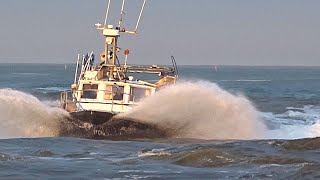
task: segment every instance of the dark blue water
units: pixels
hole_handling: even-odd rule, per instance
[[[60,92],[69,89],[74,77],[74,65],[57,65],[35,64],[0,64],[0,71],[0,131],[0,178],[5,179],[153,179],[290,179],[314,179],[319,178],[320,160],[318,155],[320,151],[320,139],[315,137],[320,136],[320,67],[251,67],[221,66],[216,69],[212,66],[183,66],[179,68],[181,82],[196,82],[203,81],[207,84],[217,84],[227,92],[244,95],[257,109],[258,119],[266,125],[267,130],[261,140],[206,140],[181,138],[159,139],[144,139],[128,141],[94,140],[71,137],[59,137],[54,130],[61,119],[65,114],[59,107]],[[191,112],[190,116],[199,112]],[[242,110],[248,107],[238,107]]]

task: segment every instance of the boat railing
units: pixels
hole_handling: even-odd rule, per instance
[[[69,101],[73,99],[70,99],[70,95],[69,94],[73,93],[69,90],[67,91],[61,92],[60,97],[60,104],[63,109],[67,109],[68,104],[68,100]]]
[[[76,95],[70,90],[65,91],[61,92],[60,97],[60,104],[61,108],[62,108],[68,111],[73,110],[71,111],[80,110],[84,110],[80,104],[77,100]]]
[[[89,70],[93,70],[95,67],[95,65],[93,65],[94,60],[94,56],[93,51],[89,54],[88,52],[87,54],[82,56],[82,62],[81,62],[80,61],[80,54],[78,54],[78,57],[76,65],[76,69],[74,79],[74,83],[76,83],[78,78],[78,80],[83,79],[85,72]],[[81,63],[81,66],[80,72],[78,76],[79,67],[80,69],[79,64]]]
[[[127,69],[126,72],[129,73],[134,73],[149,74],[153,74],[170,75],[174,75],[175,73],[175,68],[164,66],[160,66],[154,65],[150,66],[142,65],[127,65]]]

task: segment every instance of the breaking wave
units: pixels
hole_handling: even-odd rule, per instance
[[[267,132],[265,138],[272,139],[295,139],[320,137],[320,106],[307,105],[301,108],[287,107],[287,111],[281,114],[274,114],[270,112],[265,112],[261,113],[260,112],[261,116],[268,125],[269,130]]]
[[[142,100],[138,106],[124,114],[117,117],[120,118],[126,118],[143,123],[152,124],[165,130],[169,133],[171,137],[184,138],[211,139],[255,139],[263,137],[265,129],[264,124],[259,120],[257,111],[251,103],[244,96],[232,94],[222,89],[215,84],[203,81],[201,82],[182,82],[175,85],[169,86],[161,90],[155,94]]]
[[[51,107],[41,102],[35,97],[31,95],[19,91],[8,89],[0,89],[0,138],[42,137],[50,137],[59,135],[59,121],[62,117],[67,115],[64,111],[60,109],[55,107]]]

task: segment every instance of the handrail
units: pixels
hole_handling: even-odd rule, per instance
[[[80,54],[78,54],[78,56],[76,64],[76,68],[74,78],[74,83],[75,85],[77,81],[78,71],[80,58]]]
[[[85,72],[89,70],[90,64],[93,59],[92,60],[93,56],[93,52],[92,50],[87,60],[86,57],[83,55],[82,61],[81,72],[80,72],[78,80],[83,79],[83,77],[85,73]]]
[[[83,110],[82,106],[81,105],[77,100],[77,97],[76,99],[74,92],[73,94],[71,90],[68,90],[66,91],[61,92],[60,97],[60,104],[61,104],[63,109],[67,109],[68,101],[68,97],[71,97],[67,94],[71,94],[72,96],[72,101],[79,106],[76,107],[82,110]]]

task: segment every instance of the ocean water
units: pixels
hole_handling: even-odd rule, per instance
[[[60,129],[66,126],[68,114],[59,108],[60,92],[69,89],[74,77],[74,65],[22,64],[0,64],[0,179],[316,179],[320,178],[320,102],[320,67],[255,67],[233,66],[179,66],[180,78],[178,84],[159,91],[156,95],[141,101],[141,106],[121,116],[137,119],[144,124],[151,124],[166,132],[166,137],[153,137],[134,139],[129,138],[114,140],[107,138],[97,140],[83,137],[78,134],[72,134],[72,128],[69,134],[61,134]]]

